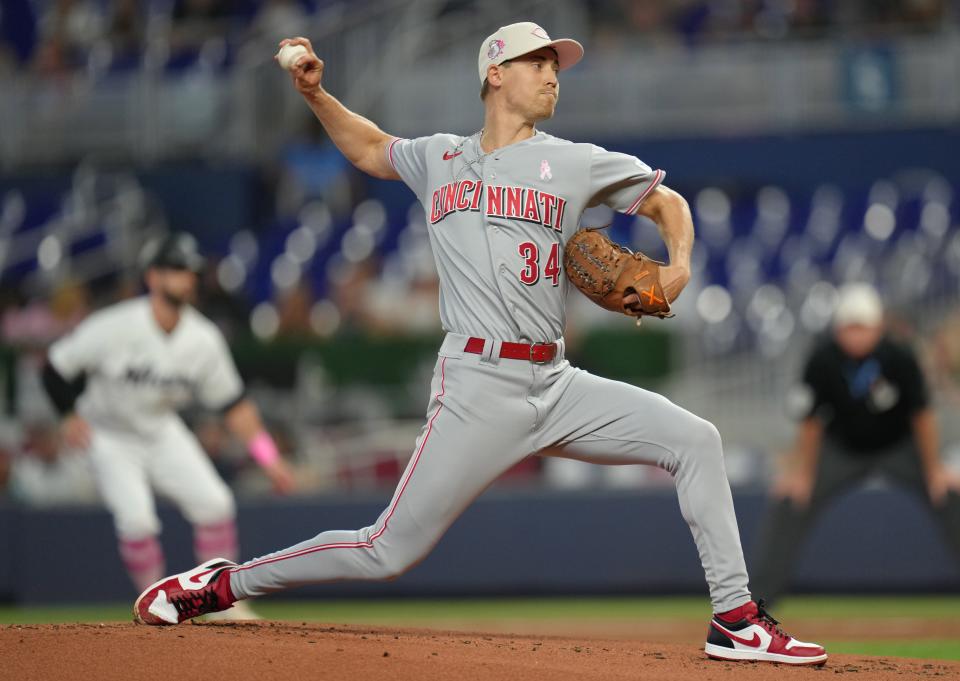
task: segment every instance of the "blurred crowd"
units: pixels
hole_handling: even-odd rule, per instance
[[[380,258],[373,256],[356,263],[340,263],[330,274],[325,296],[317,296],[308,277],[301,277],[288,286],[272,287],[273,298],[254,304],[242,288],[224,288],[223,258],[213,258],[201,281],[197,306],[220,327],[228,339],[244,338],[252,334],[262,340],[289,339],[305,340],[327,338],[337,333],[373,335],[435,335],[439,333],[438,282],[434,271],[398,280],[385,273]],[[141,288],[135,272],[116,272],[92,281],[66,280],[39,294],[21,281],[0,282],[0,336],[5,344],[19,349],[42,348],[71,329],[93,310],[141,294]]]
[[[0,21],[0,60],[11,66],[53,77],[83,70],[125,71],[151,61],[173,70],[186,67],[201,59],[220,66],[232,56],[226,53],[234,45],[266,36],[271,40],[302,25],[308,13],[327,2],[300,3],[295,0],[276,0],[235,2],[224,0],[175,0],[168,2],[129,0],[55,0],[37,3],[26,0],[4,0]]]
[[[26,70],[54,77],[78,71],[125,71],[150,63],[173,71],[202,62],[216,67],[231,63],[242,52],[244,44],[302,33],[303,26],[320,12],[364,11],[376,4],[369,0],[45,0],[3,0],[0,4],[0,70]],[[851,33],[873,35],[893,32],[934,31],[958,19],[948,0],[759,0],[586,0],[580,8],[587,16],[591,45],[600,48],[636,41],[677,41],[692,45],[702,42],[742,39],[818,39]],[[461,13],[481,13],[480,0],[450,0],[435,5],[436,18]]]
[[[636,40],[662,39],[679,40],[691,45],[703,42],[745,39],[780,40],[784,39],[813,40],[849,35],[882,35],[886,33],[934,30],[957,18],[946,0],[885,0],[876,2],[865,0],[840,1],[836,0],[686,0],[663,2],[652,0],[621,0],[614,2],[595,0],[589,3],[595,45],[601,47]]]

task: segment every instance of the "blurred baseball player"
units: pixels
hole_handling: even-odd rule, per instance
[[[142,257],[149,295],[119,303],[92,314],[70,334],[51,345],[42,378],[50,398],[62,416],[62,431],[66,445],[88,450],[101,495],[113,517],[122,560],[133,583],[141,591],[165,573],[163,552],[157,538],[160,528],[151,487],[172,500],[194,527],[194,553],[201,562],[214,556],[237,555],[234,502],[232,494],[176,411],[196,399],[209,408],[222,410],[228,429],[245,443],[279,492],[291,490],[293,478],[262,423],[257,409],[247,397],[224,339],[216,327],[190,305],[203,262],[192,236],[179,233],[147,244]],[[228,612],[233,617],[249,615],[244,609]]]
[[[839,496],[876,473],[914,493],[929,507],[960,566],[960,479],[940,459],[939,430],[922,369],[913,349],[887,334],[882,301],[876,289],[866,284],[849,284],[841,288],[831,334],[812,349],[804,368],[798,403],[804,410],[787,470],[775,486],[771,508],[758,543],[758,558],[752,586],[771,601],[782,596],[805,541],[820,514]],[[858,521],[869,524],[873,519],[865,517]]]
[[[241,565],[216,560],[161,581],[143,593],[134,606],[136,620],[150,624],[173,624],[244,599],[305,584],[350,579],[386,579],[398,576],[423,559],[458,515],[501,473],[528,456],[549,447],[554,454],[598,463],[658,465],[675,476],[682,514],[691,527],[706,574],[714,610],[707,647],[708,655],[726,659],[821,665],[827,657],[822,647],[789,638],[751,597],[718,431],[714,426],[653,393],[576,369],[564,359],[565,298],[570,288],[561,268],[564,245],[577,230],[583,209],[602,203],[622,212],[647,216],[657,223],[671,262],[660,270],[661,291],[672,301],[688,282],[694,226],[686,203],[678,194],[662,185],[664,174],[633,157],[559,139],[535,129],[538,122],[552,117],[559,95],[558,72],[579,62],[584,50],[575,40],[551,40],[542,28],[529,22],[502,27],[482,42],[478,63],[485,117],[484,128],[471,136],[441,134],[415,139],[396,139],[345,107],[320,86],[324,66],[305,37],[282,41],[308,49],[293,65],[292,80],[339,149],[357,168],[379,178],[404,180],[424,206],[440,282],[440,309],[445,335],[436,364],[426,423],[392,500],[376,523],[359,530],[325,532],[300,544]],[[642,293],[654,297],[656,287]]]

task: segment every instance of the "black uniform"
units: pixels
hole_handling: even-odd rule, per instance
[[[847,356],[832,338],[814,349],[805,367],[803,380],[811,398],[808,415],[818,418],[824,426],[824,433],[809,505],[800,508],[790,499],[775,500],[761,536],[758,560],[750,590],[771,602],[785,590],[802,544],[820,511],[836,496],[876,472],[920,495],[930,506],[944,530],[949,543],[960,561],[960,496],[951,491],[944,506],[934,507],[929,501],[922,462],[913,435],[912,418],[929,405],[928,391],[916,357],[910,348],[884,337],[867,358],[856,360]]]

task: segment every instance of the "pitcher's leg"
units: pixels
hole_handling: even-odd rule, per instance
[[[555,402],[550,414],[547,434],[558,435],[559,455],[604,464],[645,464],[660,466],[674,476],[682,515],[691,529],[705,573],[714,609],[718,612],[730,610],[750,601],[747,575],[731,493],[725,470],[720,435],[712,424],[675,405],[662,396],[630,385],[594,376],[584,371],[572,369],[569,384]]]
[[[249,562],[230,572],[230,587],[236,598],[254,597],[299,585],[344,580],[379,580],[397,577],[423,559],[464,509],[497,477],[530,452],[529,432],[532,414],[524,422],[516,413],[528,407],[501,395],[501,400],[477,387],[483,378],[468,366],[457,366],[462,360],[447,358],[439,363],[434,382],[434,396],[428,409],[428,420],[390,503],[374,524],[356,531],[328,531],[300,544]]]

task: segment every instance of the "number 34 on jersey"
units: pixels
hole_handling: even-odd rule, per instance
[[[524,261],[524,266],[519,275],[520,282],[529,286],[537,284],[541,279],[541,260],[538,245],[533,242],[527,241],[519,244],[518,250],[519,254]],[[542,267],[542,278],[552,286],[559,286],[561,269],[559,252],[560,246],[559,242],[555,242],[550,245],[549,253]]]

